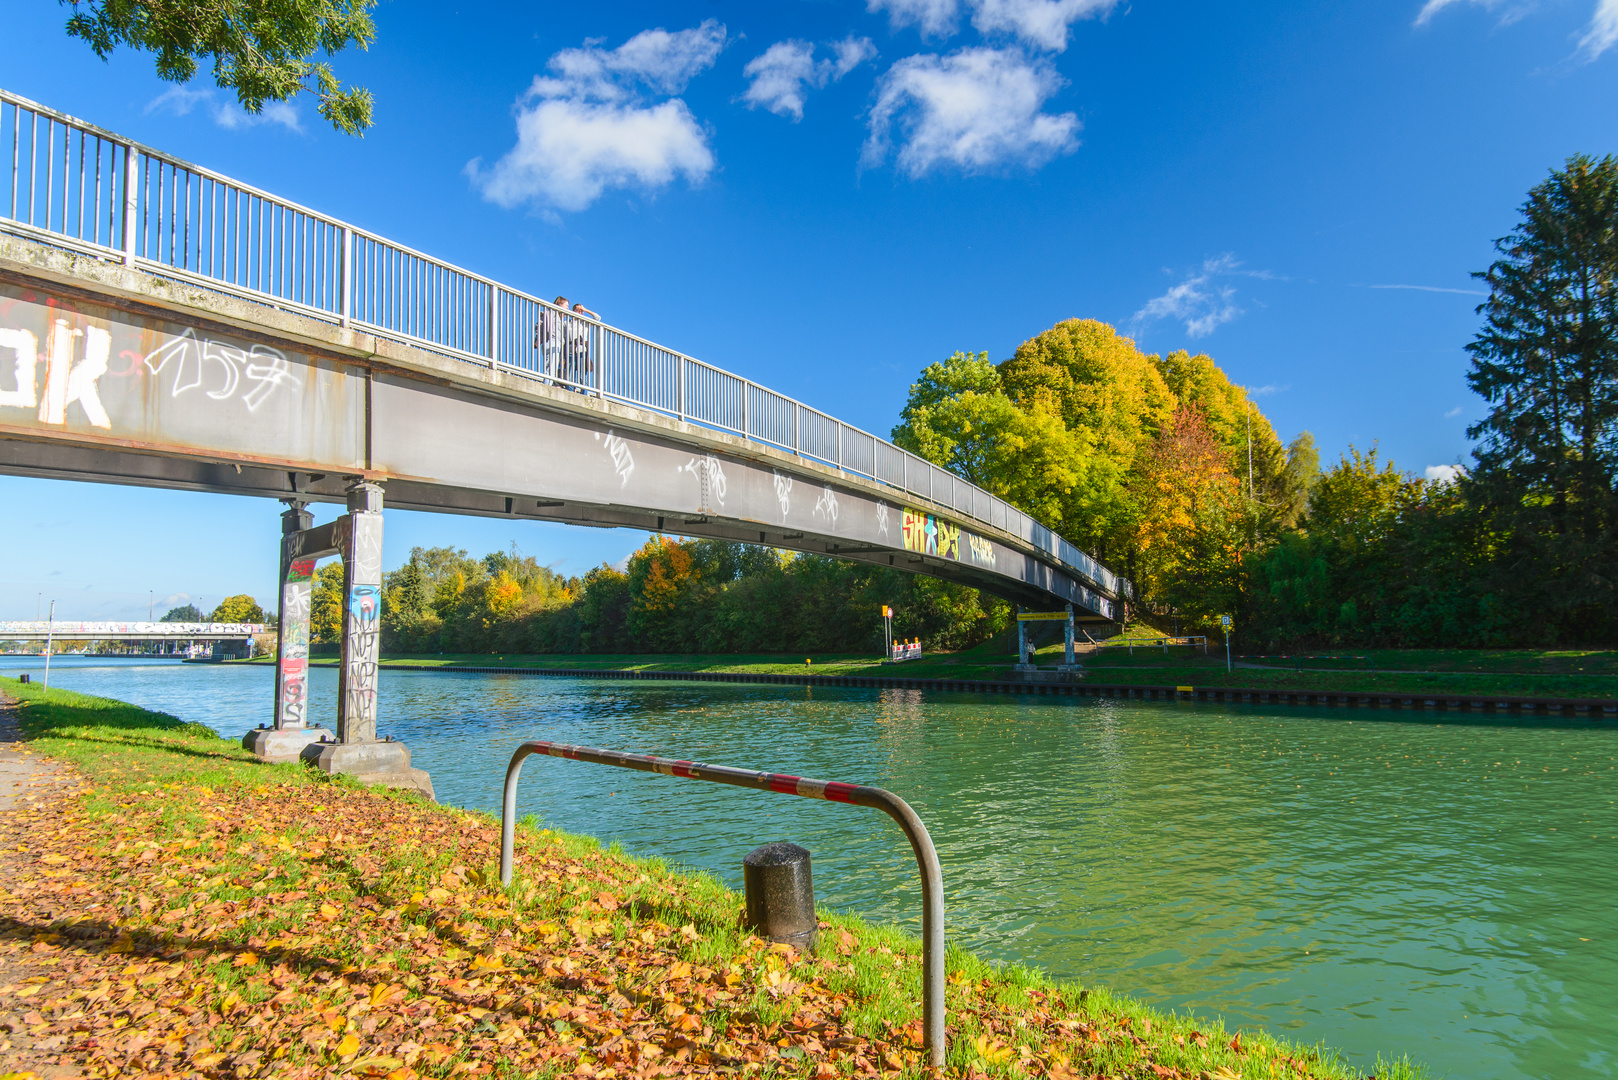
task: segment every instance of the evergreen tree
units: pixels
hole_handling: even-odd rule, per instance
[[[1501,257],[1477,277],[1489,283],[1490,296],[1479,308],[1486,326],[1467,348],[1474,360],[1468,383],[1492,405],[1488,417],[1468,429],[1468,436],[1483,440],[1476,454],[1478,479],[1518,500],[1548,502],[1557,533],[1579,532],[1589,541],[1599,534],[1614,472],[1618,406],[1618,159],[1577,156],[1530,192],[1518,229],[1495,243]]]
[[[1480,440],[1473,474],[1462,483],[1506,540],[1492,568],[1494,591],[1542,617],[1545,637],[1571,639],[1611,634],[1610,609],[1618,567],[1614,541],[1613,479],[1618,472],[1618,159],[1578,155],[1530,191],[1518,228],[1495,244],[1500,257],[1478,277],[1488,283],[1491,295],[1480,307],[1486,325],[1468,347],[1473,359],[1468,383],[1492,405],[1489,414],[1467,432]]]

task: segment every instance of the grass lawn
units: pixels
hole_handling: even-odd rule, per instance
[[[932,654],[898,664],[887,664],[876,654],[713,654],[691,655],[667,654],[388,654],[381,662],[383,666],[403,664],[434,667],[522,667],[603,670],[681,671],[835,675],[889,674],[905,678],[1006,679],[1016,658],[990,642],[960,652]],[[336,665],[336,657],[311,658],[312,665]],[[233,662],[270,663],[270,657]]]
[[[17,699],[29,749],[70,766],[75,783],[44,788],[0,817],[0,1066],[18,1071],[71,1067],[93,1076],[289,1077],[310,1076],[572,1076],[602,1078],[708,1073],[768,1077],[920,1077],[917,943],[894,931],[824,911],[820,945],[811,955],[759,941],[739,926],[741,899],[708,877],[687,875],[530,822],[520,829],[515,883],[502,890],[495,875],[497,827],[491,819],[324,777],[298,765],[265,766],[205,729],[119,703],[0,679],[0,689]],[[1160,1014],[1100,988],[1053,983],[1026,969],[994,967],[955,951],[949,957],[950,1074],[963,1077],[1272,1078],[1359,1076],[1331,1055],[1198,1018]],[[1423,1075],[1404,1061],[1374,1067],[1381,1080]]]

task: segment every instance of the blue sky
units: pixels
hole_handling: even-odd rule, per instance
[[[375,46],[336,58],[339,75],[376,93],[376,128],[358,141],[331,132],[306,98],[249,118],[204,79],[180,89],[156,79],[150,58],[124,51],[105,64],[61,31],[67,9],[45,2],[11,10],[0,85],[536,293],[581,299],[611,322],[758,380],[886,435],[918,370],[960,348],[1006,358],[1019,342],[1068,316],[1109,320],[1153,351],[1204,350],[1256,394],[1284,438],[1310,429],[1327,456],[1372,442],[1412,473],[1463,459],[1482,403],[1466,390],[1464,345],[1477,327],[1475,282],[1530,187],[1574,152],[1610,153],[1618,120],[1618,0],[1387,0],[1373,3],[1117,4],[1098,0],[802,0],[551,6],[390,1],[378,8]],[[41,590],[72,618],[144,615],[148,599],[274,593],[275,502],[0,478],[0,500],[28,512],[1,534],[0,617],[31,617]],[[386,545],[391,566],[414,544],[457,544],[478,553],[512,543],[571,574],[630,552],[642,535],[390,512]]]

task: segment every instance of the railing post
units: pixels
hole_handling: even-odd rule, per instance
[[[836,462],[838,468],[841,472],[843,468],[843,436],[844,426],[842,422],[838,420],[837,425],[837,439]]]
[[[353,239],[351,227],[344,225],[341,229],[341,243],[340,258],[341,262],[339,307],[340,325],[345,328],[350,325],[352,306],[352,263]]]
[[[946,1058],[945,1009],[946,963],[945,920],[941,869],[934,845],[923,822],[903,799],[881,788],[823,781],[793,775],[769,773],[536,740],[519,745],[508,764],[503,790],[499,872],[502,887],[512,883],[516,818],[516,790],[524,758],[537,754],[804,797],[844,803],[881,810],[900,826],[913,849],[919,873],[923,905],[922,934],[923,1045],[931,1068],[942,1069]]]
[[[124,265],[132,267],[135,263],[138,240],[137,233],[138,199],[138,163],[139,153],[133,145],[125,145],[125,191],[122,244]]]
[[[676,354],[676,416],[682,423],[687,419],[686,400],[686,376],[687,358],[682,355]]]
[[[793,404],[793,433],[792,431],[794,453],[801,457],[802,453],[800,434],[800,417],[802,406],[794,401]]]
[[[488,352],[491,368],[496,367],[499,361],[498,350],[499,320],[499,297],[500,289],[497,284],[490,282],[489,287],[488,331],[489,339]]]
[[[742,384],[741,428],[742,434],[746,437],[750,435],[750,430],[748,422],[748,417],[751,383],[743,379]]]

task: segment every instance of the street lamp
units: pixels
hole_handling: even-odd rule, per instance
[[[43,685],[43,690],[48,693],[51,654],[53,645],[54,608],[57,601],[53,600],[50,606],[50,612],[47,630],[47,642],[45,658]]]

